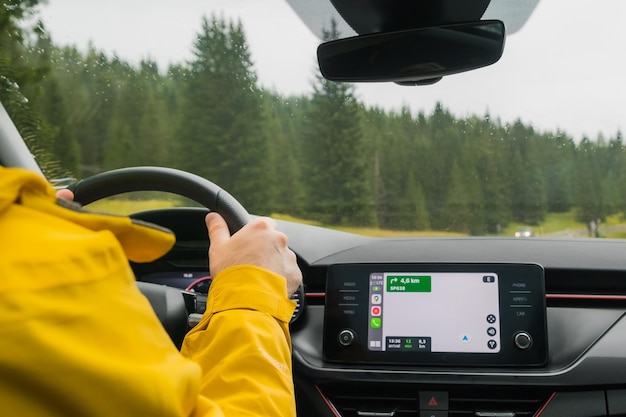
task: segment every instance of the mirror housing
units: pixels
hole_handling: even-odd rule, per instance
[[[322,75],[329,80],[347,82],[395,82],[402,85],[422,85],[432,83],[444,76],[467,71],[490,65],[498,61],[502,55],[505,38],[505,28],[503,22],[496,20],[480,21],[384,33],[378,33],[336,40],[321,44],[317,49],[318,61]]]

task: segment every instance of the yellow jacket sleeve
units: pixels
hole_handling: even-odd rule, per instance
[[[0,416],[58,417],[63,416],[201,416],[205,417],[262,414],[259,410],[273,410],[269,415],[295,415],[290,370],[289,338],[286,323],[291,312],[289,302],[285,296],[284,279],[258,268],[246,267],[225,271],[216,278],[210,309],[197,330],[185,341],[186,357],[177,351],[146,300],[137,288],[126,256],[144,259],[159,257],[174,241],[162,232],[131,223],[128,219],[76,212],[56,205],[53,189],[35,174],[0,167]]]
[[[289,330],[288,323],[294,310],[294,303],[286,298],[286,286],[284,278],[257,267],[242,266],[226,269],[213,280],[207,304],[207,309],[201,321],[187,336],[183,344],[182,353],[202,366],[203,373],[200,392],[218,405],[225,416],[296,416],[293,387]]]

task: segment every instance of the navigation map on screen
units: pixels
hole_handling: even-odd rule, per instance
[[[374,351],[450,352],[461,353],[498,353],[500,349],[500,327],[498,274],[485,272],[377,272],[369,274],[368,350]]]

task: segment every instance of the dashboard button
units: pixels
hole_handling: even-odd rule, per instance
[[[526,305],[530,303],[530,296],[527,294],[512,294],[510,300],[512,305],[517,305],[521,304],[522,305]]]
[[[419,397],[420,415],[424,415],[431,416],[426,412],[432,412],[429,410],[448,410],[449,404],[449,396],[448,392],[438,391],[419,391]],[[434,414],[435,416],[438,414]]]
[[[527,350],[531,347],[533,342],[532,337],[526,332],[522,331],[515,333],[514,339],[514,343],[516,347],[522,350]]]
[[[338,336],[338,340],[339,344],[345,347],[351,346],[355,341],[356,339],[356,335],[353,330],[349,329],[345,329],[340,332]]]

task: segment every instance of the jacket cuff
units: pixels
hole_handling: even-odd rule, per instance
[[[281,321],[288,323],[292,316],[296,303],[287,298],[286,279],[282,276],[260,267],[249,265],[241,265],[228,268],[222,271],[213,279],[209,293],[205,315],[209,315],[229,310],[238,309],[254,310],[269,314]]]

